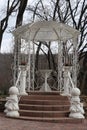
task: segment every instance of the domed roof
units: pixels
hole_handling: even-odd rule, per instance
[[[59,40],[64,41],[77,37],[80,33],[80,32],[73,28],[68,25],[61,23],[59,23],[55,21],[37,21],[39,22],[31,23],[30,25],[30,23],[19,27],[13,31],[13,34],[18,37],[20,37],[26,40],[35,41],[55,41]]]

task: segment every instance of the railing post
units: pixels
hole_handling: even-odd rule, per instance
[[[71,100],[70,113],[69,117],[74,118],[85,118],[83,114],[84,114],[83,103],[80,102],[80,97],[79,99],[80,94],[80,90],[77,88],[73,88],[71,92]]]
[[[19,117],[19,111],[18,113],[19,108],[18,103],[18,94],[19,96],[18,88],[14,86],[12,86],[9,90],[9,92],[10,96],[6,98],[7,102],[6,101],[5,108],[7,108],[3,111],[6,113],[6,116],[11,117]]]
[[[69,73],[71,68],[70,66],[64,66],[64,93],[65,95],[69,95],[70,93],[69,88],[70,90],[70,80],[68,75],[68,71]]]
[[[20,80],[19,93],[21,95],[27,95],[26,90],[26,74],[27,76],[26,70],[26,66],[22,65],[20,66],[21,74]]]

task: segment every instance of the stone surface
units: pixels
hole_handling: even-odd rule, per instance
[[[80,102],[80,97],[79,99],[80,94],[80,90],[77,88],[73,88],[71,92],[71,100],[70,113],[69,117],[74,118],[85,118],[84,115],[83,103]]]
[[[42,92],[39,92],[38,91],[37,95],[33,93],[34,94],[30,94],[27,96],[22,96],[20,99],[19,105],[20,109],[19,111],[20,115],[20,119],[23,116],[25,116],[26,119],[26,117],[30,117],[32,118],[30,119],[35,119],[31,117],[36,117],[37,117],[37,120],[39,116],[40,121],[41,120],[42,120],[46,118],[49,120],[51,120],[48,118],[53,118],[54,122],[57,117],[59,121],[60,116],[61,117],[68,117],[69,113],[69,110],[70,104],[69,100],[67,96],[63,96],[59,95],[59,94],[58,92],[56,96],[53,92],[53,94],[54,95],[50,95],[50,93],[52,94],[52,92],[49,92],[48,91],[46,96],[46,91],[45,93],[44,91],[42,96]],[[39,96],[38,94],[39,93]]]
[[[0,113],[0,130],[10,130],[8,129],[13,130],[87,130],[87,120],[84,120],[82,123],[78,124],[64,123],[49,123],[45,122],[31,121],[22,120],[14,119],[6,118],[4,114]]]
[[[9,90],[9,92],[10,96],[6,98],[7,102],[5,104],[5,108],[7,108],[3,111],[6,113],[6,116],[11,117],[19,117],[19,113],[18,112],[19,108],[18,103],[18,97],[19,91],[18,93],[18,88],[17,88],[14,86],[12,86]]]
[[[19,94],[18,90],[19,89],[14,86],[12,86],[11,88],[10,86],[9,93],[11,95],[18,95]]]

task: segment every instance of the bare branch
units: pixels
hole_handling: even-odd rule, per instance
[[[40,2],[39,0],[38,3],[36,5],[35,9],[32,11],[34,12],[33,15],[33,21],[34,21],[37,9],[38,6]]]
[[[77,29],[77,25],[73,14],[73,9],[72,9],[70,0],[68,0],[69,6],[70,11],[72,20],[73,22],[73,26],[74,24],[76,29]]]
[[[55,6],[53,14],[53,20],[55,20],[57,10],[58,6],[59,0],[57,0]]]
[[[78,29],[81,25],[81,21],[84,14],[87,9],[87,5],[85,5],[85,0],[83,2],[81,11],[78,24]],[[84,6],[85,6],[85,7],[84,8]]]

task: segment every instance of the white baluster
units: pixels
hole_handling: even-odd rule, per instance
[[[69,92],[70,86],[70,80],[68,74],[69,70],[70,72],[71,67],[69,66],[64,66],[64,95],[69,95],[71,93]]]
[[[19,91],[18,93],[18,88],[14,86],[12,86],[9,90],[9,92],[10,96],[6,98],[7,102],[6,101],[5,108],[7,108],[3,111],[6,113],[6,116],[11,117],[19,117],[19,111],[18,113],[19,108],[18,103],[18,97]]]
[[[21,65],[20,67],[21,71],[20,81],[20,85],[19,94],[22,95],[27,95],[26,90],[26,66]]]
[[[84,114],[83,104],[80,102],[80,97],[79,99],[80,94],[80,90],[77,88],[73,88],[71,92],[71,102],[70,113],[69,117],[76,118],[85,118],[83,114]]]

